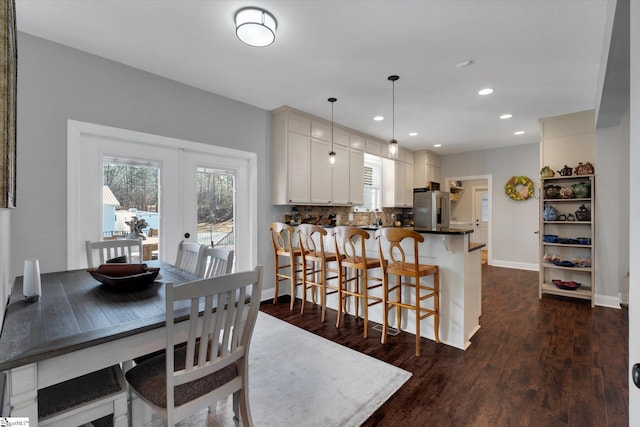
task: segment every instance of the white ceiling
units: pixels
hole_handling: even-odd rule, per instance
[[[415,150],[425,148],[444,154],[539,142],[538,118],[594,108],[605,29],[607,0],[242,0],[16,0],[18,30],[47,39],[268,110],[285,105],[331,120],[330,96],[338,99],[334,106],[335,122],[387,140],[392,136],[392,84],[386,78],[394,73],[401,77],[395,84],[395,136],[400,145]],[[237,9],[250,5],[264,7],[279,21],[275,44],[263,49],[245,46],[235,37],[233,17]],[[495,94],[480,98],[476,92],[483,87],[495,88]],[[457,69],[456,64],[473,59],[474,65]],[[513,113],[513,119],[499,120],[502,113]],[[386,117],[381,123],[371,120],[376,114]],[[515,130],[525,130],[525,135],[513,136]],[[419,136],[409,137],[408,132],[417,132]]]

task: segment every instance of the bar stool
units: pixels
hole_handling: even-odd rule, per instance
[[[388,313],[390,307],[396,307],[396,328],[401,329],[401,309],[415,310],[416,314],[416,356],[420,356],[420,321],[430,316],[434,316],[434,334],[436,342],[440,342],[439,337],[439,266],[433,265],[419,264],[418,242],[424,242],[424,237],[420,233],[402,228],[386,227],[376,231],[375,237],[378,241],[379,256],[383,274],[383,300],[384,311],[382,343],[386,343],[388,328]],[[413,243],[413,263],[406,262],[404,250],[400,243],[405,239]],[[412,292],[410,301],[402,302],[402,286],[409,288]],[[420,282],[420,278],[429,275],[433,275],[433,286]],[[388,258],[385,260],[382,242],[384,238],[388,243]],[[420,302],[433,298],[432,308],[424,307]],[[389,287],[389,275],[396,275],[394,287]],[[414,283],[401,281],[403,277],[412,278]],[[395,291],[395,299],[389,298],[389,294]]]
[[[291,297],[290,310],[293,310],[295,299],[295,287],[302,285],[302,281],[298,281],[299,273],[302,273],[301,251],[293,246],[292,240],[293,236],[293,228],[287,224],[279,222],[275,222],[270,225],[270,231],[275,257],[274,265],[275,277],[275,291],[273,303],[277,304],[279,292],[279,281],[290,280],[290,291]],[[280,264],[280,257],[289,258],[288,264]]]
[[[376,258],[366,258],[365,241],[370,237],[368,232],[357,227],[343,226],[336,226],[332,234],[335,238],[335,250],[337,255],[339,284],[338,297],[338,314],[336,327],[340,327],[343,312],[347,313],[346,304],[351,296],[355,299],[355,317],[359,318],[359,311],[360,301],[362,301],[364,325],[364,338],[368,337],[368,308],[372,306],[383,302],[383,297],[371,295],[369,291],[382,287],[382,279],[369,276],[368,270],[380,267],[380,260]]]
[[[321,322],[325,322],[326,310],[326,298],[327,296],[338,292],[338,286],[329,284],[329,280],[336,280],[338,276],[327,277],[327,272],[336,272],[335,268],[329,270],[326,264],[337,261],[337,257],[335,253],[329,253],[324,251],[324,238],[328,232],[322,227],[310,224],[300,224],[297,230],[302,259],[302,269],[303,295],[301,313],[304,313],[308,289],[312,289],[312,302],[316,302],[315,296],[317,288],[320,292],[320,302],[322,310],[321,318]],[[326,291],[331,288],[331,292]]]

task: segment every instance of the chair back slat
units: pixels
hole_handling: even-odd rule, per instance
[[[194,274],[198,274],[198,268],[200,267],[205,248],[206,247],[198,243],[181,241],[179,245],[175,265],[178,268]]]
[[[234,252],[235,251],[216,247],[208,247],[204,250],[204,254],[199,267],[197,274],[206,278],[211,277],[215,277],[231,273],[233,268]]]
[[[143,251],[141,239],[121,239],[117,240],[95,241],[85,241],[88,268],[95,268],[111,259],[122,257],[126,257],[126,262],[130,263],[137,262],[142,262],[142,257]]]

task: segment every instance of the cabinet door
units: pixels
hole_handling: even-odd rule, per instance
[[[311,138],[310,184],[311,192],[310,198],[312,204],[330,204],[332,199],[332,169],[329,162],[329,158],[330,146],[328,142]],[[334,145],[334,149],[338,147]]]
[[[413,181],[414,177],[414,165],[406,162],[405,169],[404,194],[404,207],[411,207],[413,204],[413,189],[414,185]]]
[[[293,132],[289,132],[288,139],[288,162],[287,160],[288,199],[288,203],[310,203],[310,138]]]
[[[349,165],[350,167],[349,148],[339,145],[334,145],[334,150],[336,153],[336,162],[332,168],[332,184],[333,190],[331,200],[333,204],[340,205],[348,205],[350,198],[349,192],[350,188],[349,184],[350,174]]]
[[[406,170],[406,164],[403,162],[396,161],[395,164],[394,201],[394,206],[399,207],[405,206],[405,192]]]
[[[350,154],[349,181],[349,204],[356,206],[359,206],[363,204],[364,194],[364,153],[361,151],[351,150]]]

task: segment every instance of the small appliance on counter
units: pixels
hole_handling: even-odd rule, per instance
[[[450,193],[439,191],[432,191],[428,188],[413,188],[413,218],[415,227],[440,228],[448,228],[450,225],[450,211],[451,204],[450,197]]]

